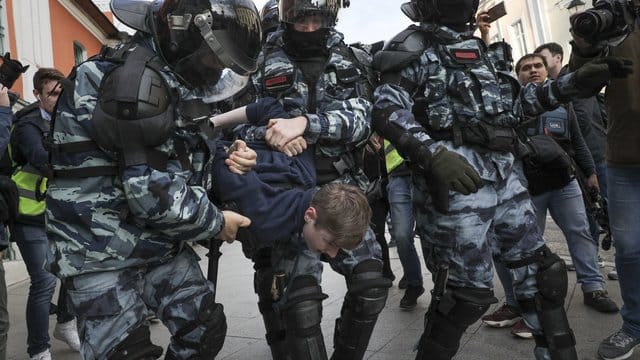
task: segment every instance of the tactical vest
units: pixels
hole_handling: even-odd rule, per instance
[[[492,150],[505,151],[513,151],[516,135],[513,129],[522,121],[513,112],[514,101],[519,91],[517,81],[505,73],[496,70],[485,53],[485,48],[480,39],[472,38],[452,44],[439,44],[433,41],[427,48],[424,55],[428,62],[427,66],[430,72],[425,84],[416,89],[418,95],[414,96],[415,104],[412,110],[417,119],[428,131],[429,135],[436,140],[452,140],[458,145],[465,143],[486,147]]]
[[[51,154],[65,159],[59,167],[57,161],[52,161],[54,177],[81,178],[119,175],[126,166],[144,164],[159,170],[165,170],[169,157],[164,153],[153,149],[171,138],[175,130],[175,112],[179,96],[173,92],[161,74],[165,65],[152,51],[140,46],[124,46],[116,50],[104,47],[100,54],[89,61],[107,61],[114,64],[99,83],[100,94],[94,112],[91,117],[91,126],[87,128],[90,140],[57,142],[51,145]],[[185,151],[184,144],[176,145],[177,155],[186,169],[190,167],[190,160]],[[69,167],[67,162],[72,158],[90,158],[99,161],[85,162]],[[64,86],[65,93],[73,94],[72,85],[67,81]],[[190,112],[191,106],[183,112]]]
[[[11,178],[17,185],[19,196],[19,215],[17,220],[21,222],[40,224],[44,224],[45,200],[48,178],[31,164],[27,163],[20,151],[17,142],[21,140],[12,135],[10,147],[10,154],[14,171]],[[42,118],[39,105],[26,110],[28,111],[23,115],[19,113],[16,122],[12,128],[12,133],[17,126],[29,126],[26,124],[31,124],[40,130],[43,141],[49,131],[50,127],[49,121]]]
[[[302,73],[298,65],[278,46],[267,43],[263,50],[262,61],[260,65],[262,72],[262,86],[264,90],[263,96],[269,96],[279,99],[285,99],[284,104],[285,110],[293,117],[316,112],[318,97],[316,90],[319,77],[314,84],[308,84]],[[338,57],[348,61],[339,61],[329,67],[325,65],[319,73],[320,77],[334,78],[332,75],[326,76],[330,72],[335,72],[335,80],[324,89],[326,96],[332,99],[344,100],[354,97],[370,97],[373,85],[371,77],[370,64],[363,64],[362,59],[355,55],[354,50],[341,43],[332,47],[326,61],[331,64],[331,58]],[[348,173],[354,174],[354,169],[362,169],[361,159],[364,149],[364,145],[356,149],[347,149],[338,156],[331,156],[322,151],[321,147],[331,145],[318,141],[315,154],[317,179],[317,185],[326,184]],[[299,103],[299,99],[307,98],[307,104]],[[293,99],[289,103],[286,99]]]

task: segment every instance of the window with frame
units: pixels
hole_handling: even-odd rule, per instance
[[[510,28],[512,43],[514,54],[514,59],[518,59],[528,53],[527,45],[526,41],[526,37],[522,20],[520,19],[513,23]]]
[[[78,41],[74,41],[73,43],[74,57],[75,65],[77,65],[81,63],[86,60],[86,51],[83,45]]]
[[[0,0],[0,55],[4,54],[6,50],[5,47],[6,27],[5,29],[4,18],[5,20],[4,12],[6,11],[5,6],[5,2],[4,0]]]

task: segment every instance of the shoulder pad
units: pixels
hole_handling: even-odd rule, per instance
[[[152,32],[148,25],[148,17],[150,14],[153,1],[125,0],[111,0],[110,5],[111,11],[118,20],[130,27],[143,32],[150,33]]]
[[[427,47],[428,42],[424,34],[419,27],[412,25],[387,42],[382,50],[375,54],[373,62],[374,68],[381,72],[396,71],[400,70],[416,59],[418,59]]]
[[[361,49],[356,47],[350,47],[351,51],[353,54],[356,60],[361,64],[367,67],[371,67],[372,61],[370,54],[364,50]]]
[[[409,27],[398,34],[388,41],[383,48],[383,51],[419,52],[422,53],[426,47],[428,42],[424,33],[420,27],[411,24]]]

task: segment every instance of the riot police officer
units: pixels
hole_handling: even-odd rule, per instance
[[[313,147],[318,186],[334,181],[356,185],[365,191],[368,181],[359,164],[357,152],[363,147],[370,134],[371,84],[369,67],[371,58],[363,51],[345,46],[342,35],[334,29],[339,9],[347,5],[347,1],[327,0],[279,0],[280,26],[267,39],[258,62],[258,70],[252,78],[258,98],[271,97],[279,99],[290,118],[271,119],[268,127],[250,127],[242,130],[247,140],[265,140],[273,148],[289,154],[298,155],[308,147]],[[325,359],[327,355],[320,326],[323,301],[326,297],[320,287],[322,269],[321,256],[297,241],[297,236],[291,239],[274,239],[271,248],[261,248],[253,254],[256,269],[255,286],[267,330],[267,338],[274,358],[311,359]],[[353,250],[340,250],[334,258],[323,257],[334,270],[345,276],[349,290],[346,294],[340,317],[336,323],[333,359],[359,359],[363,357],[378,316],[385,304],[390,281],[382,276],[383,265],[380,248],[370,229],[361,244]],[[275,300],[271,292],[271,284],[276,284]]]
[[[534,330],[536,341],[535,357],[539,359],[576,359],[575,340],[567,320],[563,305],[567,288],[565,263],[546,247],[539,231],[530,198],[523,183],[521,162],[514,158],[517,143],[514,128],[531,116],[552,108],[578,94],[587,95],[603,87],[603,81],[593,83],[586,72],[572,74],[537,86],[532,83],[521,89],[517,81],[505,72],[497,72],[487,56],[484,42],[473,36],[478,0],[414,0],[402,6],[403,12],[419,24],[411,26],[389,41],[384,49],[375,56],[374,65],[382,74],[382,84],[375,90],[374,122],[377,131],[390,140],[411,162],[417,230],[421,235],[424,255],[436,281],[431,304],[425,318],[425,329],[419,343],[417,359],[451,359],[457,352],[462,334],[496,301],[492,289],[492,252],[496,252],[501,260],[506,263],[514,280],[516,296],[523,310],[525,320]],[[489,240],[489,234],[495,234],[495,243]],[[606,67],[601,72],[609,73]]]
[[[114,14],[124,23],[138,30],[130,42],[113,49],[104,49],[101,54],[76,67],[59,100],[52,133],[51,162],[53,173],[47,195],[47,225],[51,242],[50,269],[68,284],[69,296],[77,314],[83,359],[156,359],[162,354],[162,348],[152,344],[146,318],[150,309],[167,326],[172,336],[165,359],[212,358],[221,350],[226,332],[226,322],[222,305],[215,303],[212,284],[202,275],[196,254],[186,242],[213,238],[234,240],[237,229],[249,225],[249,219],[230,211],[220,211],[207,198],[210,143],[206,135],[207,119],[215,109],[201,100],[227,97],[226,79],[239,78],[254,70],[260,46],[260,21],[254,3],[249,0],[214,0],[210,1],[170,0],[150,2],[115,0],[110,4]],[[255,153],[240,145],[228,162],[231,171],[245,173],[255,164]]]

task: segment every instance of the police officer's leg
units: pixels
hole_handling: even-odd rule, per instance
[[[171,334],[171,342],[167,350],[166,359],[213,359],[218,353],[223,345],[227,327],[222,305],[215,302],[213,286],[204,276],[198,264],[198,258],[194,251],[188,245],[171,261],[149,269],[146,274],[144,286],[143,297],[149,307],[167,327]]]
[[[328,358],[320,325],[322,316],[322,302],[327,296],[321,292],[320,283],[323,266],[319,259],[319,255],[306,248],[303,243],[292,241],[281,241],[275,243],[272,254],[272,263],[276,273],[274,294],[277,301],[277,309],[281,316],[285,328],[287,345],[291,359],[310,360],[323,360]]]
[[[476,193],[466,196],[451,193],[448,214],[442,214],[435,210],[423,179],[415,177],[414,199],[417,230],[420,235],[427,267],[435,277],[445,266],[448,270],[446,281],[441,281],[438,289],[434,288],[432,294],[441,294],[439,302],[437,296],[432,296],[432,302],[425,317],[425,331],[421,337],[416,359],[450,359],[457,353],[463,332],[484,314],[491,304],[497,302],[492,291],[492,253],[488,235],[491,231],[491,225],[497,199],[493,183],[489,182]]]
[[[340,318],[337,319],[334,336],[334,350],[331,360],[350,359],[362,359],[367,347],[379,314],[384,308],[388,293],[388,289],[393,283],[383,275],[383,264],[381,258],[381,249],[372,230],[369,228],[362,243],[357,248],[350,251],[341,250],[337,256],[329,261],[333,269],[344,275],[347,280],[348,291],[345,296]]]
[[[536,216],[530,199],[518,176],[520,169],[517,163],[514,172],[499,189],[498,194],[501,203],[496,210],[496,220],[494,224],[497,246],[500,251],[501,260],[510,269],[515,294],[522,309],[523,316],[527,324],[532,328],[536,342],[535,355],[537,359],[571,360],[577,358],[573,333],[569,326],[564,308],[564,301],[567,291],[567,282],[566,267],[563,261],[546,247],[536,222]]]
[[[577,359],[577,354],[575,350],[575,338],[568,321],[564,307],[564,300],[567,294],[567,270],[564,261],[557,255],[544,245],[532,254],[518,261],[507,262],[507,267],[516,271],[522,271],[522,269],[537,263],[537,271],[535,275],[536,285],[538,290],[533,297],[523,298],[518,298],[519,303],[527,322],[535,323],[528,314],[536,313],[541,332],[533,331],[537,347],[536,358],[547,359],[547,352],[552,360],[570,360]]]
[[[281,309],[282,316],[285,323],[286,331],[286,341],[293,359],[307,360],[318,360],[327,359],[325,344],[320,325],[322,317],[322,300],[326,299],[327,295],[323,294],[317,281],[313,276],[305,275],[294,278],[290,284],[288,290],[287,301]]]
[[[266,338],[267,342],[270,347],[273,360],[282,360],[287,359],[287,349],[285,340],[286,336],[285,330],[279,315],[274,308],[274,300],[271,291],[274,278],[274,272],[271,263],[271,257],[272,247],[259,249],[253,257],[255,273],[254,274],[254,288],[255,292],[258,296],[258,304],[259,310],[262,315],[266,331]]]
[[[137,269],[126,269],[116,271],[104,272],[81,275],[68,279],[66,284],[69,298],[77,315],[82,358],[89,360],[97,359],[120,360],[128,359],[143,360],[159,359],[163,351],[161,347],[153,345],[150,340],[149,330],[145,321],[148,311],[140,295],[142,287],[142,271]]]
[[[420,340],[416,359],[445,360],[451,359],[458,352],[461,337],[469,326],[476,322],[488,309],[490,305],[497,302],[493,292],[485,282],[491,278],[484,274],[474,273],[474,266],[470,266],[471,262],[465,262],[465,260],[486,262],[486,256],[479,257],[455,254],[452,248],[439,248],[432,245],[426,245],[430,250],[428,266],[434,277],[434,287],[428,312],[425,315],[425,328]],[[436,281],[439,276],[444,276],[444,280]],[[433,266],[437,260],[438,268]],[[470,275],[473,279],[466,276]]]

